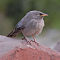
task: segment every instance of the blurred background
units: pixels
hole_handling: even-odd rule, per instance
[[[45,45],[53,47],[50,45],[55,45],[56,42],[60,40],[60,0],[0,0],[0,35],[5,35],[5,36],[9,34],[13,29],[19,20],[21,20],[21,17],[22,19],[24,15],[29,11],[33,10],[37,10],[41,11],[45,13],[48,13],[48,17],[46,17],[44,18],[45,22],[45,26],[41,35],[37,36],[39,37],[37,38],[40,43]]]

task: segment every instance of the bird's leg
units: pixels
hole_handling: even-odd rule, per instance
[[[33,34],[32,36],[34,40],[33,42],[35,42],[39,47],[39,43],[36,42],[36,39]]]
[[[33,34],[32,36],[34,40],[35,43],[36,41],[36,39]]]
[[[28,41],[28,40],[25,36],[21,39],[24,40],[29,44],[31,45],[30,41]]]
[[[26,40],[27,42],[27,39],[23,33],[24,38],[23,36],[22,40]]]
[[[23,36],[22,40],[26,40],[26,41],[28,40],[24,37]]]

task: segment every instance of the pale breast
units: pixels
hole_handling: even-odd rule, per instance
[[[21,32],[26,36],[30,36],[35,35],[41,33],[42,30],[44,26],[44,20],[38,21],[40,22],[33,20],[31,20],[26,26],[26,28]]]
[[[38,22],[37,25],[35,34],[40,34],[42,32],[44,25],[44,20],[42,20]]]

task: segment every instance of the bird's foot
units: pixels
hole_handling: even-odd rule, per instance
[[[31,45],[31,42],[29,41],[26,42],[30,45]]]
[[[25,36],[24,38],[23,36],[22,40],[26,40]]]
[[[21,39],[24,40],[28,43],[27,44],[31,45],[31,43],[32,42],[28,41],[28,38],[27,40],[25,37]]]
[[[39,46],[39,43],[38,43],[34,40],[35,41],[31,40],[33,42],[38,46]]]

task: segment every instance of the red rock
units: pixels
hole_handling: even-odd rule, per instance
[[[51,49],[44,46],[39,45],[39,47],[35,42],[31,42],[31,45],[24,43],[17,48],[14,49],[7,53],[3,56],[0,58],[0,60],[60,60],[60,53],[52,50]]]

